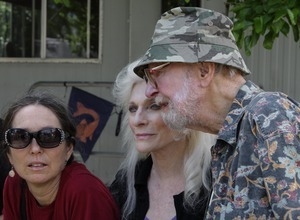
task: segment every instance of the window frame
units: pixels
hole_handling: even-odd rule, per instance
[[[15,63],[13,62],[22,63],[102,63],[102,52],[103,46],[102,48],[103,36],[103,0],[99,0],[99,25],[98,30],[99,28],[98,39],[98,58],[89,58],[90,50],[90,26],[89,21],[91,10],[91,0],[87,0],[87,39],[87,58],[46,58],[46,47],[47,25],[47,0],[33,0],[33,8],[35,1],[41,1],[41,41],[40,56],[38,57],[0,57],[0,63]],[[34,21],[33,24],[34,26]]]

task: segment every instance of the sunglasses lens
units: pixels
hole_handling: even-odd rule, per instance
[[[36,136],[36,139],[39,145],[44,148],[52,148],[56,147],[61,143],[62,139],[62,135],[60,130],[55,128],[50,128],[52,129],[44,129],[39,131]]]
[[[31,141],[31,137],[30,133],[25,130],[21,129],[9,129],[6,133],[5,135],[6,141],[11,147],[20,149],[25,147],[28,146]]]
[[[147,84],[148,82],[148,78],[146,74],[145,74],[143,78],[144,79]]]
[[[8,130],[5,133],[5,141],[9,146],[13,148],[20,149],[27,147],[31,142],[34,137],[36,141],[40,147],[47,148],[53,148],[59,146],[61,142],[69,135],[62,130],[57,128],[50,128],[44,129],[34,133],[31,133],[23,129],[13,128]]]
[[[153,86],[155,86],[155,82],[151,75],[150,76],[149,69],[144,69],[144,74],[145,72],[144,79],[146,82],[147,83],[149,83]]]

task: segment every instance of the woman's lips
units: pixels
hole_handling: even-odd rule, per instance
[[[155,134],[145,133],[139,133],[141,134],[137,134],[135,135],[137,140],[145,140],[153,136]]]
[[[27,166],[30,168],[34,170],[38,170],[42,169],[47,166],[47,164],[40,162],[35,162],[31,163]]]

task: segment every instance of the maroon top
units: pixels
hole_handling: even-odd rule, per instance
[[[33,195],[29,192],[28,187],[24,184],[24,192],[26,200],[26,209],[27,219],[34,220],[88,220],[97,219],[114,220],[119,219],[119,212],[115,203],[106,186],[82,164],[75,162],[73,162],[66,167],[62,173],[59,190],[54,202],[48,206],[42,207],[38,205]],[[3,211],[5,220],[20,220],[21,218],[20,208],[21,198],[21,182],[23,181],[17,174],[14,178],[8,177],[5,183],[4,192],[4,207]]]

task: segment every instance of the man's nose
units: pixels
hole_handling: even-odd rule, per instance
[[[152,84],[148,82],[146,88],[145,93],[146,97],[150,98],[154,98],[158,93],[158,89],[152,85],[150,85]]]

